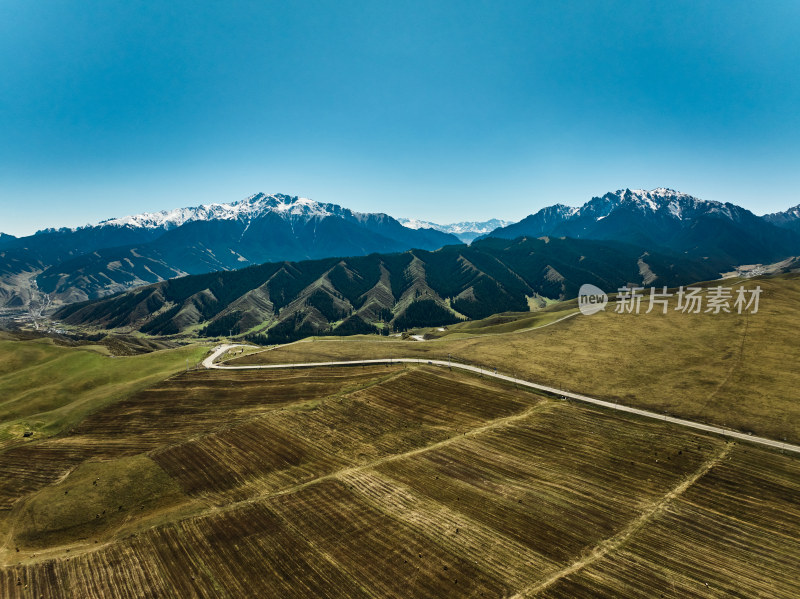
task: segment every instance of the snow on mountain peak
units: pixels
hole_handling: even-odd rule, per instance
[[[430,228],[444,233],[448,233],[456,236],[463,242],[469,244],[475,239],[483,235],[490,233],[498,228],[508,226],[511,222],[498,219],[492,219],[485,221],[465,221],[443,225],[427,221],[417,219],[399,218],[398,221],[404,226],[411,229]]]
[[[430,228],[443,232],[457,235],[465,233],[475,233],[482,234],[490,232],[499,227],[507,226],[511,222],[498,219],[492,219],[485,221],[465,221],[443,225],[427,221],[411,218],[398,218],[397,220],[404,226],[411,229]]]
[[[442,226],[429,221],[425,221],[413,218],[398,218],[397,221],[407,228],[415,230],[423,228],[435,228],[435,229]]]
[[[762,218],[771,223],[780,226],[784,226],[789,223],[800,221],[800,205],[798,205],[781,212],[772,213],[763,215]]]
[[[158,228],[171,229],[193,221],[250,219],[272,212],[285,216],[312,218],[323,218],[346,210],[333,204],[323,204],[307,198],[294,197],[282,194],[271,194],[257,193],[242,200],[230,203],[214,203],[192,207],[173,209],[109,219],[98,223],[102,226],[126,226],[140,228]]]
[[[730,208],[726,205],[719,202],[703,200],[695,197],[669,188],[660,187],[652,190],[636,189],[626,189],[608,193],[602,199],[607,206],[608,213],[621,205],[628,203],[638,206],[642,209],[654,212],[661,210],[665,210],[675,218],[679,220],[689,217],[698,210],[711,213],[717,212],[733,218]],[[595,198],[591,204],[601,198]]]

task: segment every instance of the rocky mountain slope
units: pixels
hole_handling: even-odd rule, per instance
[[[613,242],[554,238],[505,240],[492,238],[466,245],[447,246],[437,251],[414,250],[401,253],[307,261],[270,263],[238,270],[174,279],[100,300],[67,306],[54,315],[65,323],[165,335],[191,333],[212,336],[235,334],[261,335],[270,341],[281,342],[316,333],[350,334],[405,329],[416,326],[438,326],[506,311],[524,311],[541,298],[563,299],[576,296],[579,286],[588,282],[611,292],[628,283],[672,286],[719,276],[716,266],[709,261],[696,261],[670,255],[647,252],[635,246]]]
[[[435,249],[447,244],[461,243],[455,236],[427,228],[409,229],[388,215],[358,213],[337,205],[279,194],[267,195],[260,193],[239,202],[208,205],[112,219],[90,226],[74,229],[45,230],[29,237],[0,240],[0,288],[6,289],[6,296],[0,296],[3,305],[24,303],[25,288],[14,289],[23,272],[30,279],[34,277],[40,291],[63,303],[101,297],[133,287],[178,276],[239,268],[268,261],[297,260],[335,256],[365,255],[374,252],[394,252],[414,248]]]
[[[713,258],[734,265],[759,262],[770,263],[800,253],[800,234],[781,228],[741,207],[731,204],[703,200],[669,189],[659,188],[651,191],[625,189],[593,198],[581,207],[558,205],[545,208],[517,223],[491,231],[490,236],[511,239],[524,235],[537,237],[543,235],[589,239],[622,241],[657,250],[676,252],[695,258]]]
[[[791,230],[800,234],[800,204],[794,207],[782,212],[773,213],[765,215],[762,218],[768,222],[779,227]]]

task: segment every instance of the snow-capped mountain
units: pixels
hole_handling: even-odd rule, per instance
[[[498,219],[492,219],[485,221],[465,221],[443,225],[431,222],[410,218],[398,218],[397,220],[405,227],[416,230],[418,229],[427,228],[436,230],[454,235],[464,242],[469,243],[479,236],[486,234],[500,227],[505,227],[512,222]]]
[[[262,217],[269,212],[286,218],[303,220],[333,216],[341,216],[359,219],[370,218],[370,214],[356,212],[334,204],[318,202],[310,199],[282,194],[273,194],[257,193],[242,200],[228,203],[215,203],[158,211],[107,219],[94,224],[71,228],[51,228],[40,230],[37,234],[60,232],[73,232],[100,227],[109,227],[143,229],[159,229],[168,230],[194,221],[217,221],[248,220]]]
[[[206,243],[201,239],[192,239],[193,235],[204,229],[209,231],[226,227],[231,230],[241,228],[236,239],[241,242],[252,222],[255,231],[268,220],[273,231],[263,231],[267,236],[258,243],[270,245],[278,228],[290,227],[284,244],[288,256],[272,255],[277,259],[300,259],[292,231],[309,223],[319,224],[330,219],[345,221],[361,228],[366,228],[390,239],[402,238],[402,246],[411,241],[408,230],[385,214],[358,213],[337,205],[281,194],[257,193],[242,200],[229,203],[216,203],[113,218],[75,228],[44,229],[31,236],[0,241],[6,247],[23,249],[24,259],[30,263],[31,269],[51,266],[102,249],[151,243],[168,233],[167,240],[180,237],[191,247],[195,242]],[[429,231],[415,235],[421,245],[429,248],[431,244],[453,242],[453,238]],[[187,235],[183,232],[186,227],[191,232]],[[240,262],[250,262],[245,256]],[[242,253],[236,252],[238,261]],[[341,245],[347,245],[347,240],[343,240]],[[308,250],[314,255],[314,248]]]
[[[325,204],[306,198],[294,197],[282,194],[271,194],[258,193],[240,201],[229,203],[215,203],[193,207],[174,209],[109,219],[100,222],[97,226],[108,226],[170,229],[194,221],[250,220],[272,213],[288,218],[308,220],[314,218],[320,219],[331,216],[342,216],[362,219],[368,215],[351,211],[334,204]]]
[[[47,230],[27,237],[0,236],[0,306],[22,307],[34,289],[64,302],[95,298],[136,286],[187,274],[200,274],[264,263],[397,252],[413,248],[433,250],[484,235],[491,229],[491,237],[572,237],[629,244],[646,251],[656,251],[710,263],[721,272],[742,264],[769,263],[800,255],[800,207],[761,218],[734,204],[706,201],[665,187],[652,190],[620,190],[595,197],[577,208],[559,204],[545,208],[515,224],[507,225],[503,221],[461,222],[445,225],[410,219],[397,220],[385,214],[360,213],[332,204],[281,194],[256,194],[242,200],[121,217],[74,229]],[[31,281],[30,289],[17,289],[22,281]],[[222,301],[217,297],[204,297],[203,301]],[[276,276],[294,277],[288,270]]]
[[[666,188],[658,188],[649,191],[639,189],[635,190],[625,189],[593,198],[583,206],[575,209],[569,218],[578,219],[584,216],[592,216],[596,220],[601,219],[621,209],[638,209],[644,214],[658,213],[667,214],[679,221],[690,220],[699,216],[715,214],[733,220],[739,218],[743,209],[735,205],[713,201],[702,200],[690,195]]]
[[[35,273],[38,287],[43,292],[56,294],[60,299],[72,301],[102,296],[134,286],[182,275],[234,269],[265,262],[362,255],[378,252],[393,252],[416,248],[433,250],[446,245],[461,243],[455,236],[436,230],[407,228],[388,215],[380,213],[359,213],[340,206],[282,194],[257,194],[233,203],[218,203],[115,218],[76,229],[45,230],[28,237],[8,240],[0,260],[0,276],[25,271]]]
[[[745,209],[730,203],[703,200],[690,195],[666,188],[658,188],[650,191],[625,189],[595,197],[579,208],[560,205],[547,207],[515,224],[490,232],[492,237],[513,238],[521,236],[556,236],[617,241],[636,245],[649,249],[654,248],[674,251],[699,257],[719,259],[723,263],[738,264],[778,260],[800,252],[800,236],[778,228]]]
[[[768,222],[777,226],[791,230],[800,233],[800,205],[798,205],[785,211],[774,213],[764,215],[762,218]]]

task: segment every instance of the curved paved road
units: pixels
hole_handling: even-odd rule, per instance
[[[534,383],[495,372],[480,367],[434,359],[402,358],[386,358],[344,361],[259,365],[226,366],[213,362],[230,348],[247,346],[239,344],[225,344],[217,347],[202,363],[205,368],[233,370],[304,368],[327,366],[337,366],[402,363],[427,364],[461,369],[513,383],[550,394],[614,410],[678,425],[715,434],[734,439],[800,454],[800,446],[688,420],[673,417],[646,410],[631,407]]]

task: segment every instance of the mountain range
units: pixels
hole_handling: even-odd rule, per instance
[[[762,218],[734,204],[703,200],[667,188],[659,188],[651,191],[624,189],[593,198],[581,207],[555,205],[543,209],[517,223],[493,230],[489,236],[511,239],[522,236],[563,236],[575,238],[622,241],[650,249],[675,253],[699,259],[710,259],[721,265],[731,266],[748,263],[772,262],[800,253],[800,236],[797,228],[800,216],[798,208]]]
[[[58,304],[106,296],[133,287],[179,276],[240,268],[269,261],[310,259],[338,255],[363,255],[375,252],[397,252],[412,248],[435,249],[447,244],[461,243],[456,236],[426,228],[410,229],[386,214],[358,213],[337,205],[279,194],[269,195],[259,193],[239,202],[207,205],[107,220],[95,225],[72,229],[45,230],[24,238],[4,238],[0,247],[0,306],[24,305],[25,295],[37,292],[49,294]]]
[[[497,220],[444,225],[412,219],[395,219],[385,214],[363,214],[335,205],[282,194],[256,194],[238,202],[206,205],[117,218],[74,229],[47,229],[22,239],[0,234],[0,308],[21,309],[47,300],[52,306],[105,297],[128,289],[181,276],[236,269],[262,263],[297,262],[310,259],[395,253],[413,249],[433,250],[482,237],[515,238],[561,237],[627,244],[649,253],[697,261],[721,274],[739,265],[776,262],[800,254],[800,207],[760,217],[734,204],[706,201],[670,189],[660,188],[649,191],[625,189],[595,197],[579,208],[555,204],[512,224]]]
[[[783,212],[772,213],[763,216],[762,218],[768,222],[777,226],[795,231],[796,232],[800,233],[800,204]]]
[[[488,238],[469,245],[449,245],[436,251],[414,250],[398,253],[308,261],[268,263],[239,270],[176,278],[108,298],[65,306],[53,316],[69,324],[165,335],[195,332],[205,336],[240,334],[260,336],[268,342],[283,342],[318,333],[344,334],[385,332],[419,326],[439,326],[507,311],[525,311],[544,298],[562,299],[574,297],[583,282],[611,291],[628,284],[671,286],[716,277],[715,266],[673,255],[645,252],[637,246],[615,242],[562,238],[520,238],[516,240]]]
[[[460,239],[463,243],[470,243],[475,239],[485,235],[499,228],[508,226],[511,222],[498,219],[492,219],[485,221],[465,221],[444,225],[422,220],[405,218],[398,218],[397,220],[406,227],[413,229],[427,228],[454,235]]]

